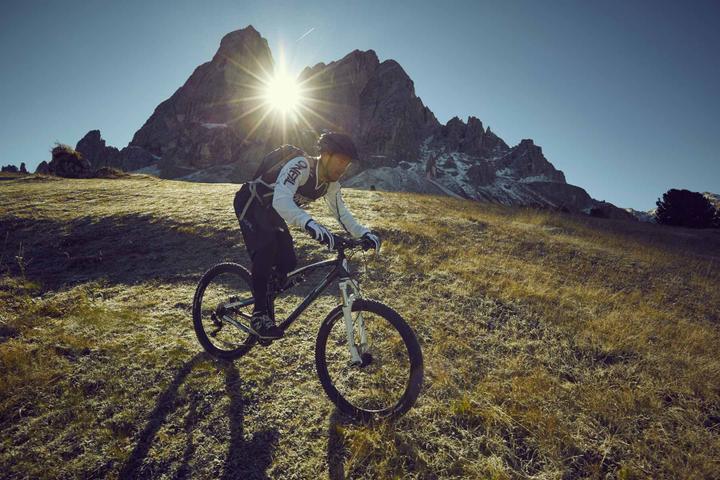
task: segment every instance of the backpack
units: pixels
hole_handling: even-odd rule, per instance
[[[289,144],[285,144],[268,153],[262,160],[253,177],[253,180],[256,180],[269,171],[275,166],[282,162],[285,162],[298,156],[306,156],[306,153],[301,149]]]

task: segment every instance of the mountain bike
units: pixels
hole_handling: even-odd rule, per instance
[[[380,302],[363,298],[358,279],[351,274],[346,252],[363,248],[362,241],[343,237],[336,237],[336,258],[314,263],[292,271],[284,278],[276,274],[271,275],[268,291],[269,314],[275,319],[274,301],[277,296],[307,281],[308,276],[318,271],[329,270],[320,283],[314,287],[288,317],[277,325],[285,332],[331,283],[338,280],[341,304],[332,309],[321,323],[315,343],[315,361],[318,375],[324,391],[341,412],[361,421],[397,418],[409,410],[415,402],[421,390],[423,379],[423,358],[420,345],[413,330],[396,311]],[[254,304],[250,272],[240,264],[227,262],[214,265],[200,279],[193,299],[193,320],[195,332],[202,347],[211,355],[219,359],[232,360],[245,354],[256,344],[267,346],[283,338],[271,340],[257,338],[248,328]]]

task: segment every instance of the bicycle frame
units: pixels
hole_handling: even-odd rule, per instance
[[[300,268],[288,273],[287,278],[289,282],[289,286],[277,292],[282,293],[294,287],[297,284],[289,281],[293,278],[320,269],[335,266],[325,277],[303,300],[286,319],[278,325],[283,331],[287,330],[292,323],[296,321],[306,308],[318,298],[332,282],[339,279],[339,286],[342,299],[342,308],[349,350],[351,357],[351,363],[358,364],[362,363],[361,355],[367,351],[367,345],[368,341],[362,314],[358,313],[357,326],[352,318],[352,305],[354,301],[360,299],[359,285],[350,276],[347,259],[341,249],[337,258],[314,263]],[[249,305],[248,301],[226,303],[226,308]],[[355,340],[353,326],[357,327],[360,340],[359,350]],[[232,319],[227,319],[228,323],[247,331],[242,325]],[[275,318],[273,297],[270,302],[270,315]]]

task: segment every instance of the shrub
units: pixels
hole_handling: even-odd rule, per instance
[[[92,174],[92,169],[90,164],[87,160],[83,158],[82,154],[71,147],[64,144],[56,143],[54,148],[51,151],[52,159],[48,166],[49,172],[60,177],[73,178],[89,178]]]
[[[663,197],[656,202],[657,208],[656,214],[657,222],[661,224],[681,226],[695,228],[710,228],[716,225],[717,212],[715,208],[702,194],[685,190],[670,189]]]

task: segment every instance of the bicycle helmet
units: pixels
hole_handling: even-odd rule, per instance
[[[353,160],[359,160],[356,147],[350,136],[342,133],[332,132],[328,132],[321,135],[318,140],[318,147],[321,153],[337,153],[346,155]]]

